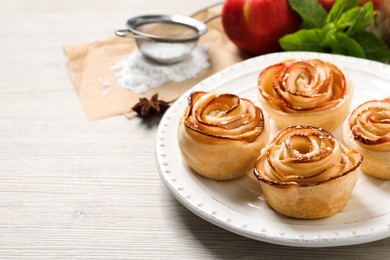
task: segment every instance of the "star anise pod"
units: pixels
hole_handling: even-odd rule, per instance
[[[138,116],[139,116],[146,119],[146,118],[150,118],[159,115],[163,114],[169,107],[169,102],[164,101],[162,100],[158,100],[158,93],[157,93],[152,96],[150,100],[146,98],[139,98],[139,102],[132,107],[132,110],[136,112]]]

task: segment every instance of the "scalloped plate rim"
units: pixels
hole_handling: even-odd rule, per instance
[[[279,52],[259,56],[237,63],[203,80],[187,91],[171,106],[161,119],[157,132],[155,142],[155,153],[157,166],[160,177],[175,198],[189,210],[200,217],[213,224],[229,231],[245,237],[261,241],[280,245],[302,247],[322,247],[341,246],[358,244],[370,242],[390,237],[390,220],[383,229],[370,231],[365,233],[352,231],[347,235],[342,235],[334,237],[324,237],[318,236],[314,238],[298,237],[289,237],[284,234],[272,235],[252,230],[245,226],[239,226],[225,220],[216,217],[212,211],[206,210],[195,203],[192,198],[186,196],[183,188],[179,188],[175,185],[176,179],[172,177],[172,169],[170,165],[171,161],[166,162],[167,154],[176,152],[168,148],[165,144],[165,135],[176,135],[176,132],[167,134],[167,129],[172,127],[177,130],[176,126],[172,126],[172,119],[177,120],[176,115],[180,116],[181,114],[177,109],[191,92],[203,88],[210,82],[217,81],[224,74],[245,68],[250,68],[252,64],[275,59],[281,60],[291,58],[318,58],[335,59],[339,62],[352,62],[348,66],[357,64],[367,66],[371,65],[378,69],[389,71],[389,76],[384,79],[390,82],[390,66],[382,63],[358,58],[332,54],[309,52]],[[378,73],[371,68],[371,72]],[[176,141],[175,146],[178,146]],[[188,183],[183,185],[189,185]]]

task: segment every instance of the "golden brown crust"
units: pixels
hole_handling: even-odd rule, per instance
[[[357,179],[359,167],[362,161],[362,156],[352,150],[348,150],[342,145],[328,132],[320,128],[309,126],[290,126],[282,129],[268,145],[262,150],[254,168],[254,174],[260,182],[266,201],[277,211],[285,215],[298,218],[320,218],[330,216],[341,210],[348,200]]]
[[[371,176],[383,179],[390,179],[390,97],[382,100],[374,100],[368,101],[358,106],[350,115],[344,124],[343,131],[343,136],[346,146],[363,154],[364,158],[365,158],[362,165],[362,171]]]
[[[317,126],[330,131],[334,130],[344,119],[348,113],[349,108],[352,98],[353,90],[349,81],[347,81],[342,71],[333,64],[318,59],[304,60],[295,59],[297,60],[288,60],[268,67],[261,72],[258,79],[259,99],[264,108],[273,120],[274,119],[279,128],[297,124]]]
[[[184,159],[191,168],[200,175],[213,179],[220,180],[226,180],[236,178],[244,175],[253,168],[254,163],[259,154],[261,149],[268,141],[270,129],[268,122],[260,108],[254,105],[251,101],[244,99],[232,94],[222,94],[202,92],[193,92],[189,98],[189,104],[184,114],[178,130],[178,139],[180,148]]]

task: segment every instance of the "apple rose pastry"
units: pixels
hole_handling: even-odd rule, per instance
[[[254,174],[260,182],[265,199],[270,206],[281,214],[292,217],[312,219],[330,216],[342,210],[349,198],[357,180],[362,157],[359,153],[349,150],[339,143],[332,134],[322,129],[310,126],[291,126],[282,129],[268,145],[262,150],[254,168]]]
[[[310,125],[323,128],[329,131],[336,129],[340,123],[344,120],[348,113],[353,93],[352,87],[345,77],[342,71],[333,64],[317,59],[311,59],[309,60],[288,60],[268,67],[261,72],[258,78],[259,99],[265,110],[276,123],[279,128],[294,125]]]
[[[363,103],[354,110],[344,124],[343,135],[346,146],[363,154],[364,158],[362,165],[362,169],[366,174],[383,179],[390,179],[390,97],[382,100],[374,100]]]
[[[179,146],[185,161],[194,171],[203,176],[217,180],[229,180],[244,175],[251,170],[261,150],[268,141],[269,137],[269,125],[260,108],[256,106],[250,101],[232,94],[221,94],[202,92],[193,92],[188,99],[189,104],[186,109],[178,130],[178,136]]]

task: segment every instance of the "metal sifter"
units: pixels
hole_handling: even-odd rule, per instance
[[[116,35],[122,37],[127,37],[135,39],[138,48],[143,55],[149,59],[158,63],[165,64],[173,64],[182,61],[188,57],[197,44],[199,37],[207,32],[207,25],[203,22],[186,16],[176,15],[143,15],[141,16],[133,17],[127,21],[127,29],[119,30],[114,31]]]

